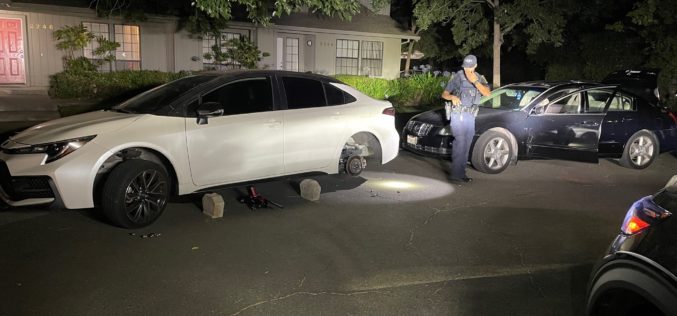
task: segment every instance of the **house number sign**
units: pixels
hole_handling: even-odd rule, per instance
[[[29,29],[40,30],[40,29],[47,30],[47,29],[52,30],[54,29],[54,26],[51,24],[35,24],[32,23],[28,24]]]

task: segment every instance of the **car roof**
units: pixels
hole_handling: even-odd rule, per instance
[[[232,69],[234,70],[216,71],[207,71],[201,72],[195,75],[202,76],[212,76],[220,78],[227,78],[234,77],[247,74],[272,75],[289,75],[311,79],[319,80],[337,83],[341,83],[340,81],[334,78],[318,74],[307,72],[299,72],[280,70],[270,70],[248,69]]]

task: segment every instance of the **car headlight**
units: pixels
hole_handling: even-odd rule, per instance
[[[452,136],[451,126],[447,125],[438,132],[438,135],[443,136]]]
[[[34,154],[43,153],[47,155],[45,163],[49,163],[57,160],[75,151],[96,137],[96,134],[91,136],[88,136],[74,139],[70,139],[51,143],[39,144],[21,148],[6,150],[5,151],[11,154]]]

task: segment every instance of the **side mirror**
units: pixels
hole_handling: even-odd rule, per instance
[[[222,116],[224,112],[223,108],[221,104],[217,102],[205,102],[198,107],[197,112],[197,125],[203,125],[208,124],[208,117],[215,117]]]
[[[540,105],[536,105],[531,111],[532,114],[537,115],[543,114],[545,109],[545,106],[543,106],[539,104]]]

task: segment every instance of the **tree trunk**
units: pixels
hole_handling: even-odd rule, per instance
[[[496,88],[500,87],[501,83],[501,71],[500,67],[501,63],[501,48],[503,40],[502,40],[500,24],[497,21],[496,17],[498,13],[499,7],[499,0],[495,0],[493,9],[494,13],[493,24],[493,87]]]
[[[411,57],[413,52],[414,40],[410,40],[408,47],[408,52],[405,64],[405,67],[404,72],[405,76],[408,76],[411,62]]]

